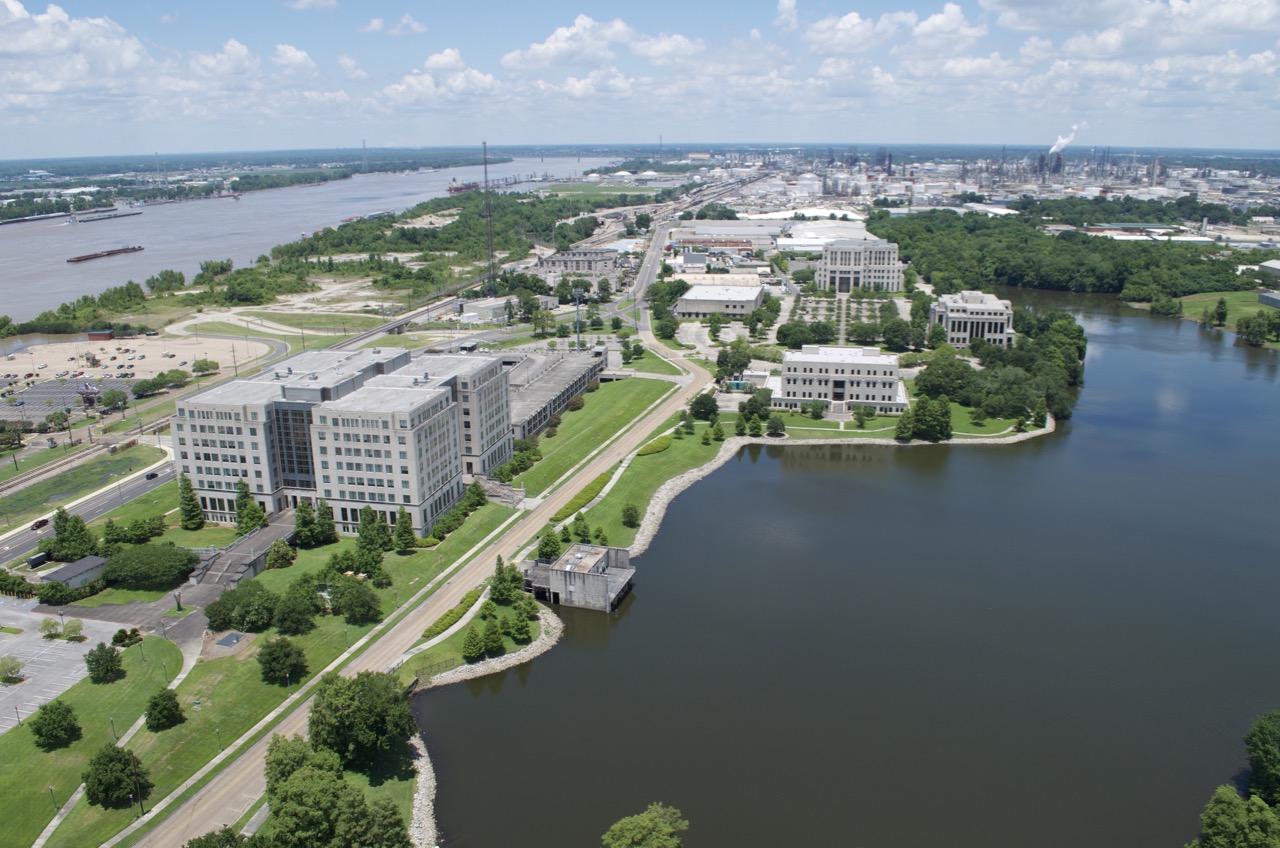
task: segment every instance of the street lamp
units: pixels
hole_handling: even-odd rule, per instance
[[[224,751],[223,745],[222,745],[220,737],[220,728],[215,727],[215,732],[220,752]]]
[[[47,787],[50,794],[53,805],[54,814],[56,815],[58,811],[58,806],[56,802],[56,797],[54,793],[54,788],[51,784]]]
[[[111,726],[113,737],[118,742],[118,735],[115,728],[114,724],[114,720],[113,716],[109,716],[109,721]]]

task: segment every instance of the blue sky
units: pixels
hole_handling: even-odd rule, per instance
[[[1052,144],[1059,136],[1073,136],[1074,145],[1276,148],[1280,121],[1280,0],[996,0],[840,2],[833,0],[764,0],[604,3],[405,0],[70,0],[58,5],[0,0],[0,158],[214,150],[380,146],[656,142],[660,134],[669,145],[741,142]]]

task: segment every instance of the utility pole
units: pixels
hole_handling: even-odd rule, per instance
[[[486,294],[494,295],[496,280],[494,261],[493,230],[490,187],[488,173],[487,142],[482,142],[483,158],[484,192],[484,215],[486,222],[486,236],[488,259],[488,282],[486,286]]]

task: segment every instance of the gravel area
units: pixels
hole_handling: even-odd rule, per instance
[[[409,834],[412,844],[418,848],[434,848],[437,844],[438,835],[434,815],[434,803],[436,792],[436,777],[425,743],[419,734],[414,734],[409,741],[414,753],[416,780],[412,819],[409,828]]]

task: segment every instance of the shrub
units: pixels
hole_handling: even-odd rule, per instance
[[[668,434],[655,439],[643,446],[637,451],[636,456],[645,456],[659,453],[669,448],[672,443],[672,437]]]
[[[119,654],[114,647],[100,643],[86,654],[85,659],[91,681],[95,683],[109,683],[124,676],[124,671]]]
[[[288,638],[280,637],[266,640],[259,651],[257,657],[264,682],[285,685],[283,684],[301,682],[308,670],[304,651]]]
[[[481,589],[477,588],[468,592],[457,605],[444,613],[424,631],[423,638],[430,639],[441,634],[457,623],[466,612],[478,600],[482,593]]]
[[[153,732],[158,732],[172,727],[186,721],[175,691],[166,687],[160,689],[149,699],[146,712],[146,728]]]
[[[553,522],[557,523],[576,513],[599,495],[612,476],[612,472],[605,472],[597,477],[582,490],[553,516]]]
[[[104,573],[106,583],[133,589],[168,589],[180,584],[191,574],[200,559],[195,553],[169,543],[163,544],[149,543],[124,547],[108,561]]]
[[[566,408],[570,411],[580,411],[585,405],[585,400],[580,394],[569,399]]]

